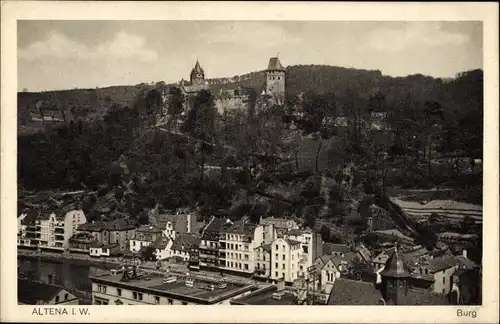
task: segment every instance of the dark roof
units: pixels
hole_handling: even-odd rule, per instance
[[[264,251],[266,251],[270,252],[272,249],[271,244],[264,244],[260,246]]]
[[[196,235],[182,233],[177,236],[172,245],[171,250],[189,251],[193,248],[198,247],[201,241],[201,240],[200,236]]]
[[[341,256],[339,255],[335,256],[331,256],[332,261],[337,265],[341,264],[343,260],[349,264],[352,263],[355,258],[356,258],[356,254],[353,252],[348,252]]]
[[[178,215],[168,214],[161,214],[156,217],[157,226],[163,229],[164,228],[166,228],[167,223],[170,222],[171,222],[174,227],[175,225],[175,224],[178,219]]]
[[[288,243],[286,244],[293,245],[299,245],[302,243],[299,241],[290,239],[286,239],[284,240]]]
[[[206,232],[220,232],[226,224],[231,224],[227,218],[216,218],[214,217],[204,229],[203,231]]]
[[[385,264],[384,270],[380,273],[382,276],[396,278],[406,278],[410,277],[410,271],[407,265],[404,260],[399,254],[397,248],[395,248],[393,253],[388,259]]]
[[[382,295],[373,283],[340,278],[336,278],[334,282],[328,301],[328,305],[378,305],[380,300],[382,299]]]
[[[336,278],[334,282],[328,301],[328,305],[382,305],[381,301],[384,300],[381,292],[373,283],[340,278]],[[406,295],[398,294],[398,305],[450,305],[446,295],[434,293],[423,289],[409,289]],[[394,305],[393,300],[387,300],[386,305]]]
[[[242,234],[247,235],[253,235],[254,231],[257,226],[256,224],[246,222],[242,221],[237,221],[231,226],[225,229],[221,229],[221,232],[230,233]]]
[[[330,254],[334,252],[339,253],[346,253],[350,251],[350,249],[347,245],[343,244],[324,243],[323,248],[323,253],[326,254]]]
[[[439,257],[428,260],[428,264],[430,272],[433,273],[441,271],[445,269],[447,269],[460,264],[456,257],[448,255],[444,255],[444,256]]]
[[[456,256],[455,258],[460,264],[462,268],[469,269],[473,269],[478,267],[478,265],[476,263],[469,259],[463,256]]]
[[[110,231],[122,231],[135,229],[135,226],[124,218],[118,218],[110,222],[107,222],[104,224],[106,229]]]
[[[273,57],[269,59],[268,70],[276,70],[283,71],[285,70],[281,63],[280,62],[278,57]]]
[[[157,238],[152,244],[152,247],[156,249],[162,249],[162,250],[166,248],[170,240],[170,238],[165,237],[167,236],[162,235],[162,236]]]
[[[31,305],[36,305],[40,301],[47,303],[51,301],[63,288],[59,286],[51,285],[36,281],[32,281],[24,279],[18,279],[18,302]]]
[[[204,74],[204,70],[202,69],[200,64],[198,60],[197,60],[195,65],[194,68],[193,68],[191,73],[199,73]]]

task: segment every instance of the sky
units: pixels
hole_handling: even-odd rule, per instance
[[[189,74],[197,59],[205,71],[206,78],[227,77],[265,69],[270,57],[278,55],[283,65],[320,64],[363,69],[381,70],[384,75],[403,76],[419,73],[436,77],[452,77],[460,72],[481,68],[483,64],[482,22],[428,22],[280,21],[131,21],[19,20],[18,25],[18,90],[37,91],[80,88],[91,88],[115,85],[133,85],[144,82],[178,82],[181,78],[189,79]]]

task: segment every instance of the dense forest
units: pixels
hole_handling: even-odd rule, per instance
[[[145,209],[160,205],[167,209],[182,207],[197,207],[202,215],[223,214],[236,218],[246,214],[254,219],[264,215],[295,214],[313,227],[318,217],[340,217],[339,225],[353,213],[348,201],[358,192],[371,193],[386,186],[421,188],[436,186],[481,188],[481,174],[462,170],[456,165],[434,164],[433,159],[444,156],[482,158],[483,75],[481,70],[465,72],[448,82],[420,75],[397,78],[384,76],[378,71],[365,71],[324,66],[294,66],[287,69],[287,100],[284,106],[259,107],[225,116],[217,115],[212,92],[202,91],[194,98],[192,107],[184,117],[181,129],[183,136],[151,127],[159,104],[157,92],[146,87],[137,92],[132,103],[111,102],[100,119],[72,121],[65,126],[50,131],[18,137],[18,164],[19,190],[87,189],[90,193],[83,203],[90,216],[103,197],[112,198],[108,207],[146,222]],[[373,113],[384,113],[388,129],[382,132],[371,132],[369,125]],[[168,111],[178,114],[182,94],[176,90]],[[341,127],[330,121],[338,117],[346,117],[349,123]],[[326,192],[321,184],[326,178],[333,183]]]

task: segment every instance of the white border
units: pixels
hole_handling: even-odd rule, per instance
[[[224,323],[245,322],[328,322],[441,323],[497,322],[498,318],[499,255],[498,226],[498,76],[498,3],[379,3],[227,2],[86,2],[2,1],[1,110],[1,243],[1,308],[0,315],[2,321],[71,322],[214,322]],[[429,20],[466,20],[483,21],[485,101],[484,144],[484,222],[483,307],[465,308],[478,310],[478,315],[475,319],[456,316],[456,307],[450,306],[420,307],[314,306],[247,307],[237,306],[171,306],[167,309],[150,306],[127,307],[123,306],[89,306],[91,316],[31,316],[34,306],[18,306],[16,295],[16,240],[14,228],[16,209],[16,148],[17,34],[16,23],[17,19],[112,20],[348,20],[392,21]]]

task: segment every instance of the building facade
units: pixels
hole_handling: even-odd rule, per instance
[[[274,57],[269,60],[268,68],[266,71],[266,94],[270,96],[279,104],[283,104],[285,96],[285,80],[286,74],[285,69],[280,62],[278,57]]]
[[[299,278],[300,272],[299,264],[301,259],[302,250],[300,241],[282,238],[278,238],[271,243],[271,274],[270,278],[275,280],[282,279],[286,282],[292,282]]]

